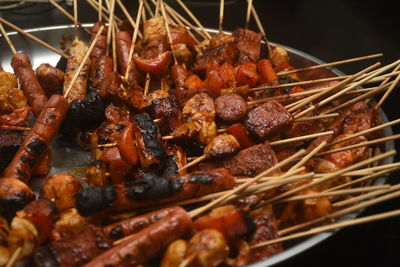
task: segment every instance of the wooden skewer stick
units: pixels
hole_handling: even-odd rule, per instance
[[[353,84],[333,95],[324,99],[318,103],[295,115],[294,118],[296,119],[306,114],[314,109],[318,108],[324,105],[329,103],[333,100],[339,97],[349,91],[373,78],[396,65],[400,63],[400,60],[379,69],[375,71],[375,72],[361,80]],[[322,113],[330,113],[335,111],[338,110],[338,106],[334,108],[324,112]],[[375,93],[377,91],[372,91],[374,92],[369,92],[359,97],[365,97]],[[356,99],[360,98],[358,97],[346,102],[347,105]],[[389,86],[390,82],[389,84],[385,84],[383,87]],[[378,90],[383,89],[378,87],[376,90]]]
[[[78,39],[78,28],[77,30],[78,22],[78,7],[77,0],[74,0],[73,3],[74,19],[74,38],[76,42]]]
[[[189,28],[195,32],[204,39],[207,39],[207,36],[201,31],[187,20],[180,14],[177,12],[167,4],[165,4],[166,8],[168,13],[178,21],[180,21],[182,25],[184,25]],[[198,39],[189,31],[192,37],[196,40]],[[154,0],[152,0],[153,2],[154,4]]]
[[[289,169],[289,171],[296,169],[303,165],[319,151],[326,146],[327,142],[325,141],[323,141],[316,147],[311,151],[304,157],[298,162]]]
[[[288,143],[293,142],[295,142],[310,139],[323,136],[330,135],[334,134],[334,131],[328,131],[324,132],[313,134],[302,136],[286,139],[270,142],[270,146],[274,146]]]
[[[248,3],[246,15],[245,28],[246,29],[248,29],[250,21],[251,10],[253,5],[253,3],[252,5],[253,0],[247,0]]]
[[[295,196],[276,202],[279,203],[293,201],[315,198],[334,196],[341,195],[347,195],[360,193],[374,191],[385,189],[389,189],[391,185],[385,184],[384,185],[366,186],[358,188],[346,189],[342,190],[326,191],[318,193],[302,195]]]
[[[114,20],[115,2],[115,0],[109,0],[110,2],[109,25],[109,29],[107,33],[107,54],[108,56],[110,51],[111,45],[111,39],[113,31],[115,21]]]
[[[19,131],[29,131],[32,129],[29,127],[16,126],[12,125],[6,125],[0,124],[0,129],[16,130]]]
[[[102,10],[103,18],[104,18],[108,21],[109,10],[105,7],[103,6],[99,7],[98,3],[94,0],[86,0],[92,7],[93,8],[97,11]],[[123,22],[122,21],[119,17],[115,16],[114,16],[116,21],[119,23]],[[107,5],[107,0],[106,3]]]
[[[325,114],[314,116],[300,118],[295,121],[307,121],[311,120],[320,119],[333,118],[339,116],[339,113],[333,113],[329,114]]]
[[[378,177],[382,177],[385,174],[390,173],[400,168],[399,166],[397,166],[393,168],[388,168],[381,171],[379,171],[370,175],[367,175],[360,178],[358,178],[349,182],[333,187],[330,188],[324,191],[324,192],[328,192],[332,191],[337,190],[348,187],[365,182]]]
[[[263,172],[252,179],[252,180],[241,185],[232,190],[233,191],[229,193],[224,195],[217,199],[216,199],[204,206],[195,210],[191,211],[190,214],[193,218],[212,208],[224,201],[228,198],[234,194],[238,194],[239,193],[248,187],[252,184],[258,182],[262,177],[267,175],[280,168],[290,162],[294,159],[299,157],[305,154],[307,152],[303,149],[302,149],[297,152],[289,157]]]
[[[394,150],[392,150],[385,153],[370,158],[354,164],[335,172],[329,174],[318,180],[315,180],[309,183],[302,185],[271,198],[266,201],[266,205],[277,201],[304,190],[305,189],[312,187],[328,180],[331,179],[335,178],[349,171],[354,170],[361,167],[380,160],[387,157],[393,156],[397,152]]]
[[[396,120],[390,121],[390,122],[379,125],[359,132],[337,140],[335,141],[330,142],[327,146],[331,146],[348,140],[352,139],[359,136],[363,135],[389,127],[400,123],[400,119],[398,119]]]
[[[298,238],[316,234],[327,231],[346,227],[375,221],[393,217],[400,216],[400,209],[395,211],[384,212],[379,214],[367,216],[364,217],[336,223],[324,226],[317,227],[303,232],[293,234],[289,236],[279,238],[256,244],[250,247],[252,249],[257,248],[273,244]]]
[[[397,135],[389,136],[385,137],[376,139],[370,141],[362,142],[357,144],[351,145],[346,146],[319,153],[318,152],[317,156],[323,156],[334,153],[346,150],[350,150],[356,148],[366,146],[368,146],[393,140],[400,138],[400,134],[395,134]]]
[[[272,54],[272,49],[267,37],[266,33],[259,17],[254,6],[255,5],[251,5],[251,11],[254,18],[256,22],[257,26],[259,30],[262,34],[263,35],[262,37],[264,40],[270,55]],[[250,0],[246,0],[248,1]]]
[[[78,69],[75,74],[71,80],[69,87],[66,90],[64,96],[66,98],[73,87],[79,75],[86,63],[91,53],[95,46],[100,35],[104,28],[104,26],[101,26],[95,37],[92,42],[81,63]]]
[[[128,79],[129,73],[131,65],[133,55],[137,37],[139,31],[139,27],[135,27],[135,29],[132,38],[131,45],[129,53],[129,59],[125,75],[124,76],[127,81]],[[139,2],[139,6],[137,16],[136,16],[138,24],[140,22],[142,13],[143,5],[143,1],[141,0]]]
[[[359,196],[333,203],[332,206],[335,208],[343,207],[355,202],[359,202],[363,200],[370,199],[373,197],[384,194],[396,191],[400,189],[400,185],[395,185],[393,186],[392,186],[388,189],[384,189],[370,192],[370,193],[363,194]]]
[[[181,0],[176,0],[179,4],[189,16],[196,24],[202,31],[205,35],[206,35],[207,39],[211,39],[211,35],[208,32],[199,21],[187,7]]]
[[[137,27],[137,24],[128,11],[121,1],[122,0],[116,0],[117,2],[117,3],[124,14],[126,18],[127,18],[131,25],[134,29]],[[141,39],[142,38],[142,34],[139,30],[138,35]]]
[[[378,54],[373,54],[371,55],[353,58],[337,61],[324,64],[316,65],[308,67],[290,70],[288,71],[282,71],[277,73],[278,76],[290,74],[302,71],[314,70],[319,68],[323,68],[327,67],[334,66],[342,64],[355,62],[364,60],[371,59],[383,56],[383,54],[381,53],[376,53]]]
[[[224,9],[225,3],[224,5],[224,0],[220,0],[219,17],[219,33],[222,33],[224,17]]]
[[[73,22],[75,21],[74,17],[70,14],[60,5],[55,1],[53,0],[49,0],[50,3],[56,8],[65,16],[70,20]],[[77,22],[77,23],[79,26],[81,28],[86,32],[89,34],[91,34],[91,32],[86,28],[78,21]]]
[[[150,17],[155,17],[155,13],[153,13],[152,9],[151,9],[149,4],[148,4],[147,0],[145,0],[144,3],[145,8],[148,13],[149,13]]]
[[[161,4],[160,2],[161,7],[161,11],[163,18],[164,16],[164,21],[167,34],[168,41],[170,45],[172,53],[174,60],[174,64],[177,65],[178,65],[178,61],[175,52],[174,45],[173,43],[171,34],[169,26],[169,18],[167,14],[165,9],[165,5],[163,0],[161,0]]]
[[[22,247],[18,247],[14,252],[7,263],[5,267],[13,267],[18,258],[22,251]]]
[[[99,6],[98,11],[98,21],[101,22],[102,22],[102,16],[103,18],[102,12],[103,0],[99,0],[98,5]]]
[[[304,99],[300,100],[298,104],[288,109],[289,112],[293,112],[308,104],[317,99],[321,97],[338,88],[340,88],[348,84],[357,78],[376,67],[379,66],[379,62],[364,69],[349,77],[335,85],[333,87],[329,87],[319,93],[310,96]],[[354,87],[349,86],[346,88],[339,91],[339,93],[344,94],[343,92],[346,92],[350,90],[349,88],[353,89],[355,87],[353,84]],[[363,84],[360,81],[358,83]]]
[[[11,50],[14,55],[18,52],[17,51],[15,47],[11,41],[2,24],[1,22],[0,25],[0,30],[3,36]]]
[[[0,22],[4,24],[21,34],[27,37],[43,46],[60,55],[68,59],[68,57],[66,54],[52,46],[43,41],[29,33],[20,28],[6,20],[0,17]]]
[[[384,91],[395,82],[391,82],[382,86],[379,86],[370,91],[367,92],[348,101],[323,112],[321,114],[334,112],[352,104],[362,100],[365,99],[367,99],[375,95]]]
[[[377,105],[373,108],[376,110],[377,110],[382,106],[384,102],[388,97],[389,95],[394,89],[398,84],[400,81],[400,73],[396,78],[394,82],[392,84],[379,101]],[[397,71],[400,67],[400,65],[398,65],[395,69],[394,71]],[[384,82],[385,84],[385,81]]]
[[[400,196],[400,191],[396,190],[395,192],[389,193],[379,197],[369,200],[360,203],[337,211],[327,215],[296,225],[287,228],[279,231],[278,233],[280,236],[285,235],[291,232],[296,231],[303,228],[308,227],[317,223],[318,223],[332,219],[341,217],[342,216],[358,210],[363,209],[381,202],[389,200]]]

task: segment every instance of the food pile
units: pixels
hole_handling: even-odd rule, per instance
[[[348,213],[359,209],[359,203],[369,204],[367,197],[389,194],[398,189],[389,185],[373,185],[376,178],[397,169],[399,164],[382,165],[383,160],[393,155],[394,151],[386,151],[385,142],[395,138],[385,137],[384,123],[378,113],[378,106],[369,100],[376,94],[392,90],[398,83],[392,79],[396,73],[383,73],[396,67],[399,63],[380,68],[376,64],[353,75],[326,80],[304,81],[300,66],[292,66],[288,52],[283,46],[270,46],[263,33],[240,27],[229,34],[219,31],[208,38],[209,33],[191,29],[177,20],[175,11],[160,1],[154,13],[137,27],[125,19],[108,26],[99,20],[92,26],[90,45],[76,38],[56,67],[44,63],[34,70],[26,53],[15,53],[11,62],[14,74],[0,70],[0,172],[0,266],[15,260],[38,266],[243,266],[274,256],[288,247],[277,238],[317,226],[332,223]],[[57,173],[46,178],[38,194],[29,187],[31,180],[47,176],[52,160],[51,142],[64,139],[75,140],[82,147],[91,151],[92,159],[83,178],[67,173]],[[140,2],[137,19],[140,19],[144,3]],[[27,120],[30,112],[35,116],[34,124]],[[371,82],[376,86],[359,89]]]

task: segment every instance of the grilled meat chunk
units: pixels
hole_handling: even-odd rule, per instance
[[[238,28],[231,34],[235,39],[236,45],[239,51],[239,55],[238,59],[239,63],[252,62],[256,63],[258,61],[260,53],[261,41],[262,33],[257,33],[248,29]]]

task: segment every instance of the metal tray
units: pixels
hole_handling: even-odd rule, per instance
[[[64,141],[57,138],[51,143],[52,155],[52,164],[49,175],[56,173],[67,172],[72,173],[79,177],[85,176],[82,170],[91,160],[90,152],[84,151],[76,141]],[[55,66],[59,60],[60,56],[25,37],[15,32],[9,32],[8,34],[16,49],[29,55],[34,69],[43,63],[48,63]],[[321,242],[334,234],[337,230],[334,231],[321,233],[306,239],[293,246],[287,248],[282,252],[267,259],[251,265],[253,267],[270,266],[275,265],[297,255]],[[57,48],[59,48],[64,40],[74,36],[73,25],[59,25],[55,26],[26,29],[26,31]],[[325,62],[308,54],[287,46],[279,44],[287,49],[290,55],[291,65],[297,68],[311,66],[317,64],[324,64]],[[345,74],[334,68],[330,67],[325,69],[317,69],[303,73],[303,78],[311,79],[340,76]],[[10,63],[12,54],[6,43],[3,40],[0,44],[0,63],[5,71],[13,72]],[[45,178],[41,179],[32,179],[31,186],[37,193]],[[384,146],[384,151],[388,151],[394,149],[394,141],[387,141]],[[346,215],[341,220],[348,220],[357,217],[362,210]],[[79,31],[79,39],[89,41],[89,36],[85,32]],[[384,184],[389,175],[384,175],[376,181],[376,184]],[[379,113],[384,123],[389,121],[383,110],[378,110]],[[387,127],[385,130],[385,136],[392,136],[393,132],[391,127]],[[394,157],[389,157],[382,161],[382,164],[388,164],[393,162]],[[211,29],[207,29],[212,33],[218,32],[217,30]],[[94,24],[84,24],[85,27],[90,27]],[[272,46],[278,44],[271,42]]]

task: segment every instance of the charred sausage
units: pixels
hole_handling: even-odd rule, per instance
[[[11,61],[11,65],[20,83],[21,88],[26,96],[29,106],[31,106],[33,112],[36,117],[40,117],[39,116],[42,110],[43,110],[48,99],[39,82],[36,77],[31,64],[29,58],[26,54],[20,53],[16,53],[13,57]]]

